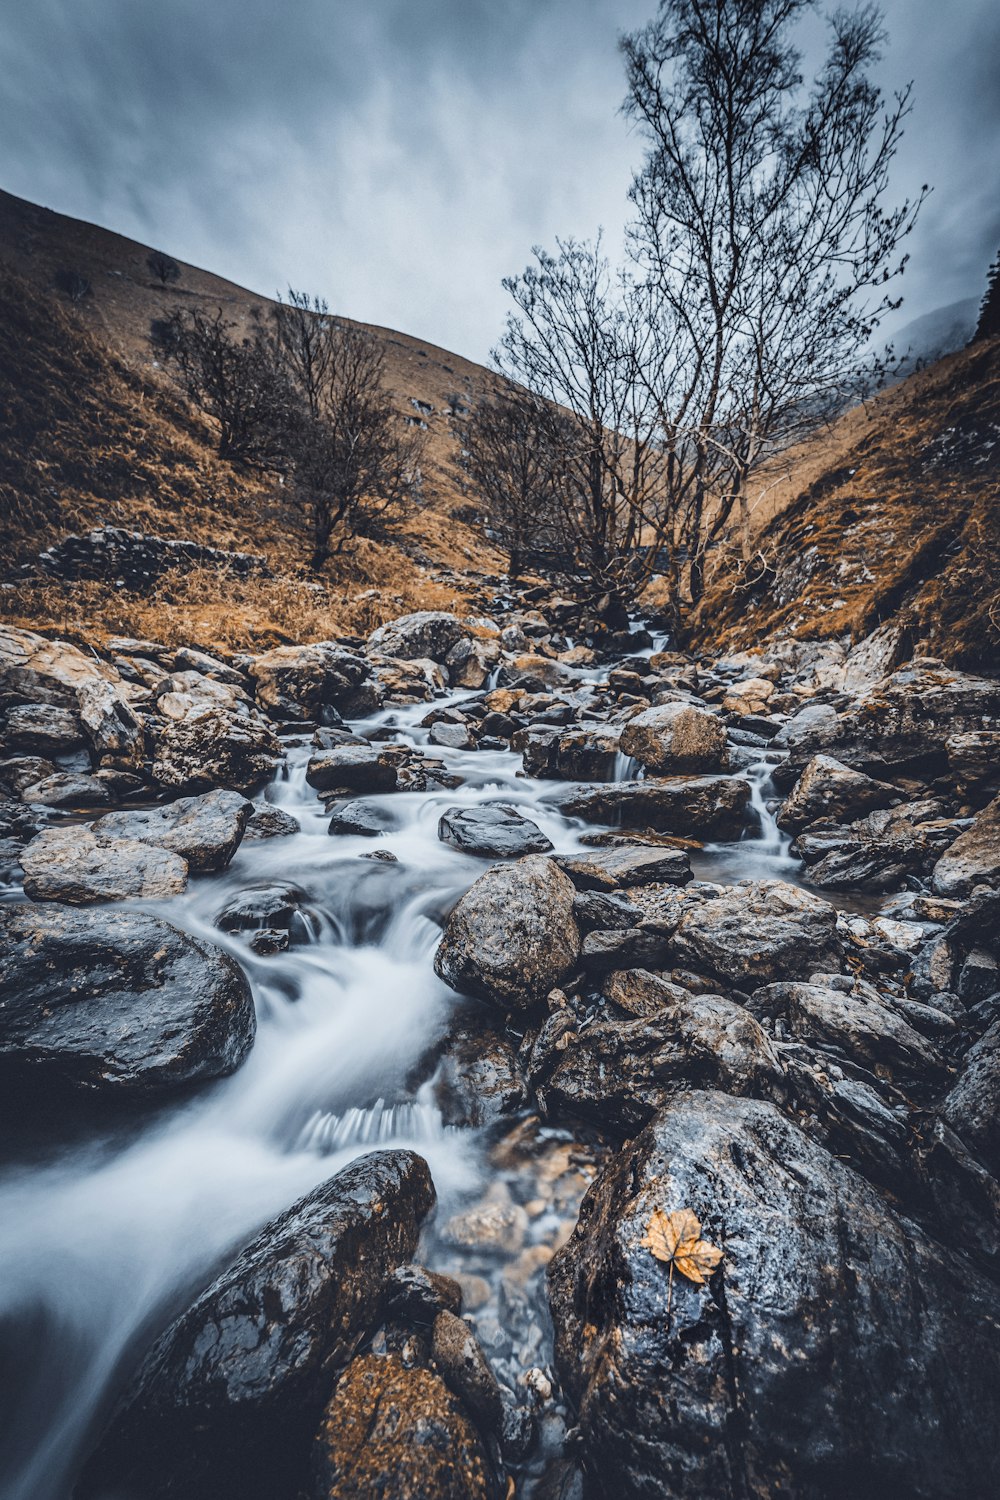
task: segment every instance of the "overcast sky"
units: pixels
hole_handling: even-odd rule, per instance
[[[53,209],[102,224],[269,295],[289,284],[321,293],[339,313],[400,329],[482,361],[501,330],[507,301],[499,279],[525,265],[533,244],[606,226],[613,244],[625,216],[628,180],[642,153],[618,112],[624,85],[615,37],[651,18],[656,0],[292,0],[26,0],[0,11],[0,186]],[[901,194],[935,184],[912,245],[905,318],[980,292],[1000,238],[1000,6],[993,0],[889,0],[884,6],[892,39],[881,73],[888,88],[913,78],[916,102],[895,174]]]

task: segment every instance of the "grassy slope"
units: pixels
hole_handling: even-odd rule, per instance
[[[455,516],[462,502],[450,472],[454,444],[443,408],[448,392],[479,390],[489,376],[481,368],[382,330],[388,373],[401,413],[416,416],[410,396],[430,404],[425,500],[394,544],[362,542],[333,562],[319,585],[304,575],[305,541],[297,518],[285,509],[274,483],[218,459],[210,425],[193,413],[152,360],[147,337],[150,319],[187,299],[223,310],[244,327],[266,302],[215,277],[184,266],[178,287],[163,289],[152,282],[145,264],[148,248],[0,194],[0,498],[6,559],[18,565],[67,533],[105,522],[267,554],[280,583],[242,582],[213,574],[167,579],[155,598],[134,599],[104,586],[21,583],[4,591],[3,613],[26,623],[59,623],[78,632],[126,630],[180,639],[197,629],[203,642],[235,645],[361,629],[421,603],[464,606],[478,576],[497,571],[499,560],[472,529]],[[93,295],[72,306],[54,288],[60,267],[78,269],[91,281]]]
[[[772,635],[862,637],[883,620],[898,614],[926,650],[958,664],[996,671],[1000,665],[1000,341],[991,341],[951,355],[841,419],[831,430],[788,457],[764,503],[767,508],[754,540],[759,553],[744,571],[732,555],[719,558],[697,623],[700,642],[730,648],[755,644]]]

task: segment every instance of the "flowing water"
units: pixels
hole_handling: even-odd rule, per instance
[[[585,829],[541,800],[550,784],[519,777],[520,758],[508,752],[430,749],[464,780],[458,789],[365,798],[386,829],[379,837],[329,836],[323,806],[304,780],[309,744],[290,740],[284,767],[267,795],[301,823],[297,836],[243,844],[226,873],[194,879],[184,897],[149,905],[182,928],[221,944],[239,960],[251,980],[258,1017],[257,1041],[237,1074],[138,1122],[54,1133],[54,1143],[26,1145],[0,1176],[0,1317],[16,1331],[13,1363],[1,1371],[0,1495],[6,1500],[67,1500],[80,1459],[142,1349],[258,1226],[359,1154],[380,1147],[411,1146],[430,1163],[440,1205],[420,1251],[427,1264],[465,1278],[466,1306],[497,1373],[509,1384],[546,1365],[552,1349],[544,1302],[544,1263],[572,1226],[601,1149],[526,1116],[488,1130],[448,1128],[434,1102],[435,1051],[460,1000],[432,972],[439,917],[488,864],[441,843],[437,823],[445,808],[502,800],[529,815],[564,855],[579,850]],[[257,957],[242,937],[220,933],[213,921],[227,900],[251,884],[292,881],[304,895],[288,951]],[[718,880],[795,872],[767,805],[769,764],[751,770],[756,817],[744,841],[698,854],[698,875]],[[427,742],[423,705],[385,711],[355,726],[361,733],[417,745]],[[562,1441],[564,1418],[556,1405],[542,1424],[540,1441],[518,1488],[524,1495]],[[370,858],[375,848],[395,858]]]

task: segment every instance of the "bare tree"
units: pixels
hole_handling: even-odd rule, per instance
[[[338,325],[331,316],[325,300],[289,288],[286,301],[279,295],[277,304],[272,313],[273,332],[279,359],[302,394],[311,416],[318,417],[325,398],[335,357],[338,338]]]
[[[153,276],[157,278],[164,287],[171,282],[177,281],[180,276],[180,267],[174,259],[162,252],[153,250],[147,258],[147,267]]]
[[[581,569],[590,580],[595,597],[604,596],[605,612],[621,621],[629,603],[643,583],[649,554],[642,550],[662,524],[660,484],[662,461],[657,435],[657,406],[649,386],[638,379],[649,338],[642,296],[623,279],[613,275],[597,243],[557,242],[557,256],[535,248],[536,264],[503,283],[516,305],[494,358],[505,375],[559,408],[565,417],[559,428],[558,490],[566,534]]]
[[[922,201],[883,208],[888,174],[909,108],[908,86],[886,104],[869,73],[884,41],[880,14],[872,5],[831,17],[828,56],[811,86],[804,83],[794,30],[811,0],[662,0],[656,21],[621,42],[628,74],[627,114],[640,128],[649,149],[630,193],[637,212],[630,236],[639,278],[648,287],[654,339],[640,370],[658,409],[676,543],[689,553],[689,602],[697,604],[703,593],[706,553],[739,514],[745,555],[749,548],[750,480],[777,453],[836,409],[860,385],[865,350],[884,313],[897,306],[887,288],[907,262],[898,252]]]
[[[490,535],[508,552],[510,577],[519,578],[525,563],[540,552],[554,554],[566,549],[559,495],[564,420],[556,408],[523,387],[506,381],[499,390],[478,400],[470,416],[455,424],[454,435],[460,446],[458,463],[461,483],[484,506]]]
[[[174,367],[189,398],[219,425],[219,455],[264,469],[279,470],[285,466],[296,427],[300,420],[299,405],[292,385],[275,362],[270,344],[262,334],[240,340],[232,337],[236,325],[224,318],[220,308],[213,316],[198,310],[175,310],[167,319],[155,321],[152,334],[166,362]]]
[[[402,427],[384,380],[384,354],[374,337],[356,325],[330,320],[324,333],[323,377],[315,392],[316,405],[296,432],[292,453],[292,498],[308,519],[312,541],[311,567],[318,570],[347,536],[362,533],[377,534],[391,528],[420,490],[422,435]]]

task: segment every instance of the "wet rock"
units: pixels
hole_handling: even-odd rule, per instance
[[[428,738],[430,743],[447,748],[462,750],[475,749],[475,740],[467,722],[439,722],[434,723],[430,729]]]
[[[565,730],[557,736],[550,762],[550,774],[562,779],[588,781],[609,781],[613,777],[620,746],[621,730],[618,726],[589,724]],[[528,758],[524,769],[528,770]]]
[[[547,801],[566,815],[582,817],[586,821],[713,840],[737,837],[744,827],[750,800],[750,785],[741,778],[719,776],[679,777],[661,780],[649,778],[643,780],[590,786],[572,786],[545,794]]]
[[[436,1273],[419,1264],[408,1264],[398,1268],[389,1279],[386,1311],[389,1316],[411,1323],[432,1326],[438,1313],[443,1310],[457,1314],[461,1312],[463,1298],[461,1285],[451,1277]]]
[[[972,1149],[995,1177],[1000,1177],[1000,1020],[997,1020],[967,1053],[961,1077],[946,1097],[941,1107],[941,1115],[966,1145]]]
[[[300,826],[296,818],[282,809],[267,803],[254,802],[252,812],[248,819],[244,832],[244,839],[249,841],[289,836],[299,832]]]
[[[368,744],[338,746],[322,751],[310,759],[306,774],[307,783],[319,791],[339,789],[368,793],[394,790],[397,784],[397,772],[396,759],[389,750]]]
[[[584,889],[574,899],[573,910],[581,931],[588,932],[594,929],[609,931],[617,929],[622,930],[638,927],[642,914],[623,892]]]
[[[773,1047],[757,1021],[744,1008],[720,995],[693,995],[640,969],[614,975],[606,986],[608,1003],[596,1019],[581,1027],[570,1011],[558,1010],[542,1028],[528,1053],[527,1075],[544,1114],[559,1116],[565,1110],[611,1129],[631,1134],[649,1120],[681,1086],[717,1087],[732,1095],[771,1095],[780,1084],[781,1069]]]
[[[362,799],[346,799],[332,803],[328,808],[332,815],[327,831],[332,835],[374,837],[386,832],[391,825],[391,821],[386,814]]]
[[[940,1246],[888,1207],[874,1188],[811,1141],[767,1102],[692,1092],[677,1099],[611,1164],[584,1201],[578,1229],[550,1266],[550,1294],[557,1335],[557,1368],[577,1407],[584,1451],[601,1484],[622,1500],[668,1493],[682,1500],[729,1500],[737,1494],[906,1495],[925,1500],[991,1492],[1000,1406],[1000,1293],[953,1245]],[[706,1288],[668,1272],[641,1243],[654,1210],[692,1209],[725,1258]]]
[[[287,930],[295,914],[305,899],[304,894],[297,886],[283,882],[261,883],[247,887],[226,902],[215,918],[215,924],[221,931],[232,932],[250,931],[257,928]]]
[[[796,832],[823,818],[828,818],[838,823],[858,819],[874,810],[888,807],[902,798],[899,790],[890,784],[877,781],[844,765],[831,756],[820,754],[811,758],[794,789],[777,814],[778,825],[787,831]]]
[[[444,611],[421,611],[396,619],[378,628],[368,637],[366,652],[408,660],[425,657],[443,664],[452,648],[468,633],[468,622]]]
[[[554,725],[533,725],[527,728],[516,730],[511,739],[511,749],[522,755],[522,766],[527,777],[547,778],[556,776],[556,763],[560,730]]]
[[[723,709],[742,716],[766,713],[775,692],[775,683],[763,677],[750,677],[727,686],[722,702]]]
[[[616,845],[570,858],[560,858],[559,863],[579,890],[597,890],[610,891],[623,887],[633,887],[656,883],[682,885],[691,879],[690,860],[686,850],[664,846],[630,843]]]
[[[62,1090],[126,1097],[156,1094],[235,1071],[249,1050],[255,1034],[254,1010],[248,982],[237,964],[219,949],[182,933],[157,917],[138,911],[78,912],[62,906],[0,905],[0,1074],[10,1087],[29,1088],[41,1103]]]
[[[526,1091],[514,1049],[504,1037],[475,1022],[462,1026],[450,1037],[435,1077],[434,1096],[446,1124],[465,1127],[488,1125],[505,1115],[517,1112],[526,1103]]]
[[[15,756],[0,761],[0,787],[6,793],[16,793],[19,798],[25,789],[57,774],[57,767],[53,762],[44,758],[32,756]]]
[[[810,1044],[831,1060],[859,1065],[883,1077],[887,1076],[912,1087],[928,1089],[944,1078],[945,1062],[938,1048],[874,991],[871,985],[856,982],[850,990],[817,983],[778,983],[756,990],[747,1005],[754,1015],[771,1021],[780,1016],[787,1036]]]
[[[536,824],[513,808],[497,804],[470,806],[448,809],[439,820],[438,835],[443,842],[465,853],[487,858],[518,858],[530,854],[550,852],[553,846]]]
[[[269,1222],[239,1256],[157,1340],[134,1376],[79,1484],[80,1500],[118,1491],[150,1498],[184,1495],[185,1500],[271,1500],[294,1495],[305,1482],[310,1447],[334,1378],[345,1367],[363,1335],[378,1323],[391,1271],[413,1258],[421,1221],[435,1201],[427,1164],[409,1151],[385,1151],[361,1157]]]
[[[836,934],[837,916],[835,908],[818,896],[781,881],[744,881],[685,911],[673,936],[673,949],[679,961],[741,986],[777,978],[802,978],[821,967],[839,968],[840,945]]]
[[[580,949],[580,936],[573,914],[574,886],[553,861],[541,855],[533,855],[512,864],[496,866],[486,871],[459,900],[446,922],[444,936],[435,956],[435,970],[452,988],[518,1012],[529,1010],[557,985],[575,963]]]
[[[956,830],[954,821],[940,817],[941,805],[931,799],[897,808],[879,810],[849,826],[817,824],[798,836],[794,849],[809,866],[809,882],[825,888],[842,890],[889,891],[897,888],[908,874],[928,873],[940,853],[953,841]]]
[[[440,1375],[428,1368],[408,1368],[397,1353],[380,1357],[369,1355],[354,1359],[344,1373],[325,1412],[314,1446],[314,1484],[310,1493],[317,1500],[360,1500],[360,1496],[396,1500],[488,1500],[495,1494],[489,1461],[481,1440],[464,1409]]]
[[[835,709],[827,704],[809,704],[798,712],[778,732],[772,742],[775,748],[786,750],[799,755],[812,752],[837,740],[841,729],[840,719]]]
[[[673,702],[641,711],[627,721],[621,736],[621,750],[657,774],[681,772],[705,773],[724,769],[727,763],[727,745],[725,728],[717,716],[704,709],[681,702]]]
[[[585,935],[581,948],[581,963],[587,974],[599,974],[607,970],[631,965],[657,967],[667,962],[670,955],[670,944],[662,932],[639,925],[627,928],[593,929]]]
[[[371,666],[361,655],[330,642],[279,647],[254,658],[250,670],[255,683],[258,703],[274,717],[281,719],[339,722],[340,711],[353,693],[369,676]]]
[[[73,710],[46,703],[18,705],[9,708],[3,730],[3,741],[12,749],[42,755],[59,755],[75,749],[85,743],[83,728],[78,713]]]
[[[0,707],[22,704],[48,704],[75,711],[95,757],[112,755],[131,765],[140,763],[143,751],[142,726],[129,701],[124,682],[114,668],[62,641],[51,641],[30,632],[4,626],[0,628]]]
[[[949,845],[933,867],[933,885],[936,893],[943,896],[966,896],[978,885],[995,886],[1000,884],[1000,795],[979,814],[971,826]]]
[[[181,719],[169,722],[156,740],[152,776],[163,788],[185,791],[219,786],[244,793],[252,791],[272,776],[282,756],[281,745],[263,719],[254,714],[238,713],[216,705],[194,710]]]
[[[81,826],[46,828],[18,856],[24,873],[24,891],[31,900],[63,901],[75,905],[140,898],[160,898],[178,894],[186,887],[188,870],[186,861],[172,852],[133,840],[115,838]]]
[[[500,660],[500,645],[496,639],[483,639],[466,636],[459,639],[446,655],[445,660],[450,683],[455,687],[478,688],[484,685]]]
[[[874,775],[913,774],[929,775],[945,771],[948,761],[947,741],[956,734],[1000,730],[1000,683],[955,672],[927,659],[917,659],[896,671],[864,695],[842,718],[840,737],[844,744],[837,754]]]
[[[230,862],[242,839],[253,805],[239,793],[217,789],[199,796],[182,798],[164,806],[151,809],[110,813],[93,824],[93,832],[98,837],[132,840],[169,850],[183,858],[192,872],[205,872],[223,870]]]
[[[23,788],[22,797],[25,802],[67,810],[84,809],[109,806],[113,799],[108,784],[98,776],[77,772],[57,772],[41,781]]]

